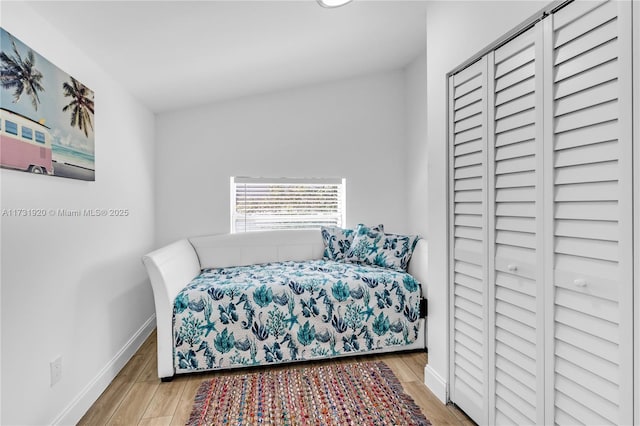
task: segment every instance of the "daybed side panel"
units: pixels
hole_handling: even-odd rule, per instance
[[[145,255],[142,260],[147,270],[153,289],[156,312],[157,334],[158,372],[159,378],[170,377],[174,375],[173,360],[173,335],[172,331],[173,315],[173,305],[176,295],[194,278],[201,272],[200,264],[193,246],[185,239],[176,242]]]
[[[422,284],[422,294],[424,298],[427,298],[427,281],[428,259],[428,241],[420,237],[415,247],[406,271],[413,276],[418,281]]]
[[[422,297],[428,302],[428,284],[427,280],[428,262],[428,241],[422,238],[418,240],[418,241],[415,247],[410,261],[407,268],[407,272],[413,276],[417,281],[421,283],[421,287]],[[420,320],[423,322],[420,330],[422,345],[423,348],[428,348],[428,342],[427,327],[428,316]]]

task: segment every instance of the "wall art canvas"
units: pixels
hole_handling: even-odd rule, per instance
[[[0,27],[0,167],[34,173],[91,181],[95,181],[94,108],[94,92],[82,83],[63,71],[4,29]]]

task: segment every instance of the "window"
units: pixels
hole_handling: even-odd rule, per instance
[[[18,134],[18,129],[17,124],[11,121],[5,120],[5,128],[6,132],[11,134],[16,135]]]
[[[332,179],[312,178],[303,179],[283,178],[265,178],[231,177],[231,233],[267,230],[318,228],[322,226],[342,226],[345,222],[345,179],[336,178]]]
[[[35,133],[35,138],[36,142],[44,144],[45,142],[45,134],[36,130]]]
[[[26,139],[33,140],[33,130],[30,128],[22,126],[22,137]]]

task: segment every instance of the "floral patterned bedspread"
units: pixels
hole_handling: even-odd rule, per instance
[[[249,266],[206,269],[178,294],[174,303],[173,327],[174,333],[174,360],[176,372],[247,366],[286,361],[306,360],[348,353],[364,352],[390,346],[401,346],[415,342],[418,334],[420,295],[420,284],[409,274],[378,267],[325,260],[314,260],[305,262],[280,262]]]

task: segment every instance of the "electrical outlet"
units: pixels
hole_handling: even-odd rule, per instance
[[[62,358],[61,356],[50,362],[50,378],[51,386],[53,386],[61,380],[62,376]]]

